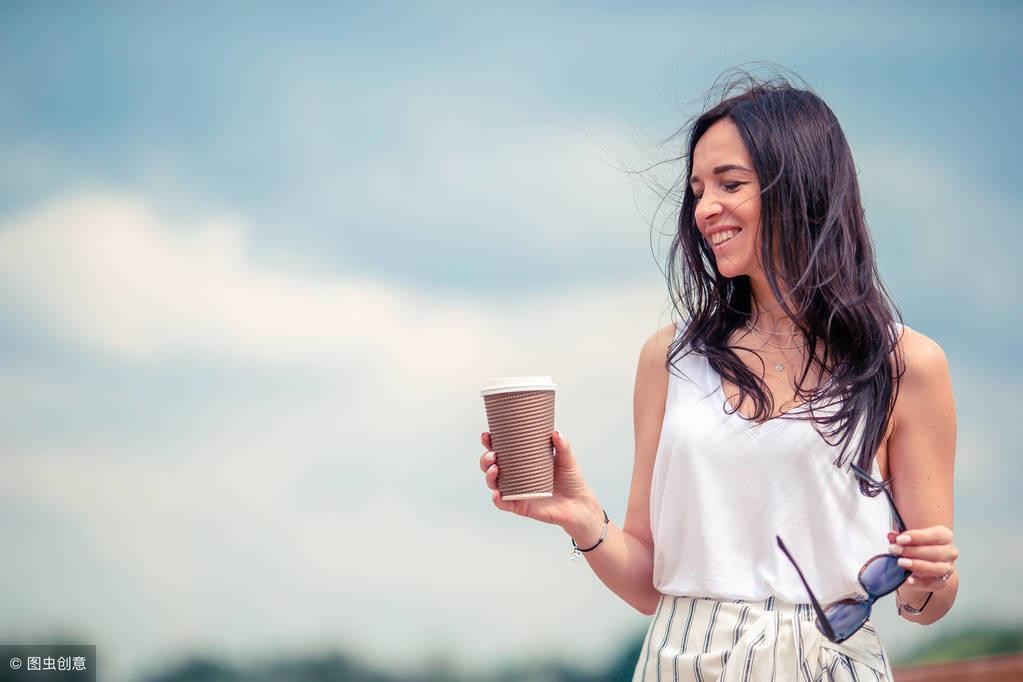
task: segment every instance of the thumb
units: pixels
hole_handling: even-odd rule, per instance
[[[569,441],[558,431],[554,431],[552,435],[552,440],[555,450],[555,455],[557,466],[571,466],[575,464],[574,458]]]

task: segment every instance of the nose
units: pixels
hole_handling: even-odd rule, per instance
[[[722,210],[721,203],[712,192],[706,191],[699,201],[694,212],[694,216],[698,225],[703,225],[710,219],[720,214]]]

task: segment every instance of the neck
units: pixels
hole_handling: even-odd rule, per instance
[[[753,298],[752,305],[751,322],[761,334],[770,334],[790,338],[793,333],[797,332],[798,328],[792,319],[782,310],[781,303],[773,296],[765,279],[761,282],[754,281],[751,277]],[[793,303],[787,297],[784,302],[791,308]]]
[[[762,270],[757,277],[751,277],[752,295],[752,310],[750,322],[757,328],[757,332],[763,343],[790,346],[796,346],[805,342],[801,335],[791,336],[798,328],[792,319],[786,315],[778,299],[772,293]],[[802,347],[795,351],[778,349],[764,344],[765,351],[782,354],[795,352],[799,356],[806,358],[807,348]],[[823,356],[823,342],[818,340],[813,355],[815,359]],[[783,289],[785,304],[791,309],[795,307],[787,290]]]

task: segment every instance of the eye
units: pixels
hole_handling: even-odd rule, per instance
[[[722,187],[729,193],[734,193],[743,185],[747,184],[747,182],[737,181],[722,183]],[[697,203],[701,200],[703,195],[691,189],[695,202]]]

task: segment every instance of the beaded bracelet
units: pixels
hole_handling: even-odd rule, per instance
[[[600,537],[596,544],[589,548],[585,549],[579,548],[573,538],[571,539],[573,548],[570,554],[571,561],[580,561],[582,552],[589,552],[597,548],[604,540],[607,535],[609,520],[606,510],[602,509],[604,516],[604,526]]]

